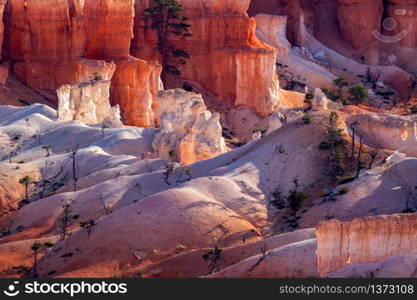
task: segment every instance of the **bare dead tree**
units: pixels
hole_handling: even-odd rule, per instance
[[[9,148],[10,146],[9,157],[9,162],[11,165],[12,161],[12,158],[17,155],[21,147],[20,140],[21,136],[20,134],[16,134],[11,140],[10,143]]]
[[[258,260],[252,267],[247,270],[250,272],[252,272],[264,259],[265,261],[267,249],[267,245],[265,243],[264,247],[260,248],[262,255]]]
[[[357,170],[356,177],[359,177],[362,166],[361,165],[361,158],[363,150],[363,138],[361,135],[360,139],[360,143],[358,155],[357,162]]]
[[[39,182],[38,187],[40,190],[39,195],[39,199],[43,199],[50,191],[54,191],[59,187],[58,182],[59,181],[66,181],[69,174],[66,167],[70,160],[70,159],[65,160],[60,163],[59,168],[59,169],[56,174],[50,177],[48,177],[49,169],[49,163],[47,159],[45,159],[45,166],[41,172],[42,178],[43,179]]]
[[[68,226],[69,228],[71,222],[74,218],[73,214],[72,216],[71,206],[74,202],[75,201],[71,200],[63,204],[62,207],[63,208],[62,215],[59,221],[60,221],[60,234],[61,240],[65,240],[68,234]]]
[[[376,84],[379,82],[383,73],[383,69],[378,67],[376,67],[375,70],[373,77],[373,87],[374,89],[378,86]]]
[[[209,265],[210,269],[209,274],[211,274],[216,271],[218,264],[218,263],[221,259],[221,255],[223,250],[218,246],[215,246],[214,249],[209,251],[201,257],[207,262],[209,262]]]
[[[45,145],[41,147],[43,148],[42,149],[46,151],[46,157],[49,157],[50,155],[50,151],[52,148],[53,147],[49,145]]]
[[[78,176],[79,167],[78,166],[76,160],[77,153],[79,148],[79,145],[76,146],[76,147],[71,150],[72,169],[72,173],[73,189],[74,193],[77,190]]]
[[[373,72],[372,72],[370,67],[367,68],[366,76],[367,82],[372,84],[373,89],[376,89],[377,87],[377,82],[379,82],[381,77],[383,73],[383,69],[378,67],[375,68]]]
[[[369,153],[369,155],[371,159],[369,165],[368,169],[372,169],[374,163],[381,150],[381,147],[379,146],[375,147],[377,148],[372,149]]]
[[[359,124],[359,121],[356,121],[354,122],[349,126],[352,132],[352,138],[351,155],[353,159],[355,156],[355,136],[356,128]]]
[[[108,215],[112,214],[112,210],[109,208],[108,207],[105,202],[102,196],[103,195],[100,195],[98,196],[101,203],[106,214],[107,215]]]
[[[88,237],[89,238],[91,234],[93,228],[96,224],[95,219],[94,221],[91,217],[86,221],[80,222],[80,227],[84,229],[87,233]]]

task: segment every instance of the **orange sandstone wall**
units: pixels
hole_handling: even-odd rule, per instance
[[[187,51],[191,56],[186,65],[180,67],[183,79],[195,81],[222,100],[232,102],[236,107],[243,106],[248,107],[263,117],[267,116],[277,109],[279,101],[278,79],[275,73],[276,50],[269,46],[258,41],[254,34],[255,26],[255,21],[246,14],[249,4],[249,0],[230,1],[186,0],[178,0],[183,4],[193,36],[188,39],[177,38],[173,41],[181,48]],[[141,16],[144,8],[148,6],[148,0],[136,0],[136,13],[135,36],[132,47],[133,55],[146,59],[158,59],[153,50],[156,46],[156,39],[153,33],[141,27],[142,23]]]
[[[129,125],[144,126],[155,126],[159,124],[156,115],[158,104],[156,100],[157,92],[161,88],[159,78],[161,68],[158,62],[158,56],[154,34],[141,28],[142,13],[149,0],[9,0],[5,7],[4,18],[5,26],[3,59],[11,62],[12,68],[19,79],[30,87],[41,92],[48,97],[55,98],[56,89],[65,84],[75,85],[92,79],[99,76],[104,80],[111,80],[111,105],[119,104],[123,114]],[[183,5],[192,27],[193,38],[187,40],[179,39],[174,41],[191,54],[191,58],[185,66],[181,66],[182,78],[196,82],[222,100],[232,102],[236,107],[247,106],[264,118],[277,109],[279,102],[278,78],[275,73],[276,50],[256,39],[254,32],[256,22],[246,14],[250,0],[231,0],[219,1],[197,0],[179,0]],[[111,79],[111,62],[116,63],[116,71]]]
[[[318,270],[321,276],[351,264],[374,262],[382,260],[392,256],[401,255],[417,255],[417,214],[403,214],[401,215],[393,215],[361,218],[348,222],[341,222],[337,220],[325,221],[320,223],[316,230],[318,250],[317,249],[318,265]]]
[[[133,57],[129,55],[130,44],[133,37],[134,0],[117,1],[113,0],[96,0],[92,1],[74,0],[13,0],[7,2],[5,13],[5,23],[6,27],[4,48],[6,52],[4,56],[12,61],[14,70],[19,79],[33,89],[50,93],[54,96],[56,88],[64,84],[72,85],[91,80],[96,76],[100,76],[104,80],[111,80],[111,62],[116,62],[116,70],[112,80],[111,91],[111,104],[119,104],[129,125],[144,126],[154,126],[158,124],[153,112],[148,112],[149,108],[155,108],[158,89],[160,66]]]

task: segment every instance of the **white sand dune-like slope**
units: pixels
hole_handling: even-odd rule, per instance
[[[351,191],[334,202],[324,203],[318,198],[305,203],[297,214],[300,229],[290,233],[278,234],[275,215],[278,211],[270,205],[271,193],[279,187],[284,193],[288,193],[297,177],[301,189],[321,189],[317,184],[321,179],[325,180],[327,167],[326,153],[318,148],[326,129],[328,113],[322,112],[313,113],[311,124],[303,125],[297,120],[261,139],[219,156],[184,166],[171,164],[164,160],[152,157],[152,143],[156,130],[127,127],[117,129],[88,126],[79,122],[61,122],[56,120],[56,112],[42,104],[21,108],[0,106],[0,195],[2,236],[0,240],[0,272],[5,276],[24,276],[17,271],[33,267],[33,258],[30,246],[36,241],[53,243],[41,249],[37,272],[43,276],[81,277],[143,276],[150,277],[317,277],[315,227],[330,214],[348,221],[358,216],[401,212],[408,204],[404,202],[405,188],[395,189],[400,182],[412,186],[417,185],[405,175],[417,167],[415,159],[399,156],[393,168],[386,172],[381,168],[368,171],[350,185]],[[22,206],[21,202],[25,197],[25,188],[18,180],[28,174],[33,180],[29,185],[30,203]],[[68,216],[66,240],[61,239],[63,216]],[[81,227],[80,222],[92,221],[91,231]],[[64,204],[69,204],[69,211],[64,214]],[[219,257],[215,258],[216,249],[221,251]],[[78,149],[75,155],[75,164],[73,158],[73,149]],[[75,186],[73,162],[77,179]]]

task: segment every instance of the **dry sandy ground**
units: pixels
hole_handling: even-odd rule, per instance
[[[311,113],[311,124],[302,124],[299,118],[259,140],[214,158],[186,166],[172,165],[160,159],[148,159],[155,130],[135,128],[104,129],[75,122],[58,122],[54,110],[42,105],[35,105],[23,108],[0,106],[0,133],[2,145],[19,144],[21,148],[9,159],[9,146],[3,147],[1,154],[0,199],[4,215],[0,220],[3,235],[0,239],[1,254],[0,265],[3,276],[22,276],[21,270],[32,266],[33,256],[30,246],[34,241],[53,242],[53,247],[43,247],[39,257],[38,272],[43,276],[75,277],[80,276],[99,277],[122,276],[169,277],[305,277],[318,276],[315,256],[316,242],[313,228],[322,220],[329,216],[346,220],[365,215],[402,212],[405,208],[415,207],[412,187],[417,185],[407,174],[413,173],[417,165],[415,158],[398,155],[389,167],[383,164],[362,174],[359,179],[349,184],[350,192],[333,202],[324,202],[320,197],[309,200],[298,213],[300,227],[309,229],[282,234],[274,226],[276,210],[270,203],[272,192],[279,188],[285,193],[292,189],[294,178],[298,179],[300,187],[317,195],[322,187],[318,182],[326,181],[327,160],[325,151],[321,151],[318,146],[323,139],[327,124],[328,112]],[[18,202],[24,198],[24,186],[17,181],[25,175],[30,175],[35,181],[30,185],[31,203],[18,209]],[[64,211],[63,204],[69,204],[70,210],[66,239],[60,240]],[[77,186],[74,192],[74,185],[71,152],[77,145],[76,164]],[[90,231],[81,227],[80,222],[95,221]],[[48,188],[43,195],[40,184],[49,178]],[[49,189],[51,178],[59,183],[56,189]],[[51,145],[49,157],[43,145]]]

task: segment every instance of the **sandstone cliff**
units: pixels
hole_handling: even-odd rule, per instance
[[[395,34],[401,35],[402,32],[406,32],[400,43],[404,46],[412,48],[417,48],[417,2],[412,0],[389,0],[387,7],[387,14],[396,20],[397,25],[393,30]]]
[[[279,92],[278,79],[275,73],[275,66],[276,50],[270,46],[259,41],[255,35],[256,22],[246,14],[250,0],[230,1],[216,1],[200,0],[196,1],[180,0],[185,9],[193,36],[185,40],[174,40],[180,47],[188,52],[191,56],[186,65],[180,67],[183,79],[196,82],[208,91],[224,101],[228,101],[236,107],[244,106],[250,108],[260,116],[265,117],[272,113],[277,107],[279,103]],[[142,29],[141,17],[143,10],[148,4],[148,0],[142,0],[136,2],[136,10],[135,39],[132,46],[133,55],[145,59],[159,59],[155,56],[156,40],[152,32]]]
[[[380,31],[383,11],[383,3],[379,0],[367,0],[363,1],[353,0],[339,0],[338,16],[341,32],[344,39],[348,41],[356,48],[360,48],[374,40],[375,42],[375,38],[372,34],[372,30]]]
[[[154,126],[158,123],[152,111],[155,105],[154,101],[159,87],[159,75],[160,69],[158,65],[140,60],[129,55],[130,43],[133,36],[134,0],[120,1],[102,0],[98,1],[64,0],[49,0],[31,1],[17,0],[7,2],[4,19],[6,27],[5,42],[5,58],[12,60],[14,70],[19,79],[35,90],[54,94],[55,89],[65,84],[75,85],[88,81],[97,76],[104,80],[110,80],[111,67],[110,63],[114,61],[117,67],[112,80],[111,91],[111,103],[120,105],[128,124],[140,126]]]
[[[417,40],[417,23],[416,19],[417,11],[417,2],[406,0],[390,0],[386,1],[378,0],[367,0],[363,1],[353,0],[339,0],[338,16],[341,32],[344,38],[352,44],[357,49],[367,46],[372,42],[376,42],[375,35],[371,32],[377,31],[395,42],[407,47],[415,48]],[[395,23],[390,23],[393,19]]]
[[[256,32],[257,36],[263,41],[270,45],[274,46],[279,52],[279,53],[288,54],[291,48],[291,44],[289,42],[286,38],[287,22],[287,16],[278,16],[263,14],[259,14],[255,16],[257,28],[256,26]]]
[[[393,256],[408,255],[417,255],[417,214],[404,214],[402,215],[393,215],[361,218],[348,222],[342,222],[335,220],[321,222],[316,230],[318,250],[317,249],[318,267],[319,273],[323,275],[352,264],[377,262]]]
[[[32,1],[16,0],[7,2],[4,16],[5,28],[4,58],[12,62],[12,67],[18,78],[27,85],[51,99],[55,98],[55,90],[65,84],[75,85],[91,80],[96,74],[104,80],[110,80],[108,63],[114,62],[117,67],[111,82],[110,100],[112,105],[120,104],[124,118],[130,126],[158,126],[156,96],[161,87],[159,80],[160,67],[157,62],[158,56],[155,46],[156,40],[153,32],[146,32],[141,28],[143,9],[149,5],[149,0],[112,1],[108,0],[92,1],[70,0],[46,0]],[[187,64],[181,67],[182,78],[199,84],[207,91],[237,107],[243,106],[251,109],[262,117],[266,117],[276,110],[279,103],[279,87],[274,65],[276,54],[275,49],[259,41],[255,35],[256,21],[248,17],[246,13],[250,0],[221,2],[214,2],[205,0],[193,1],[181,0],[191,25],[193,35],[191,39],[174,41],[191,54],[191,58]]]

